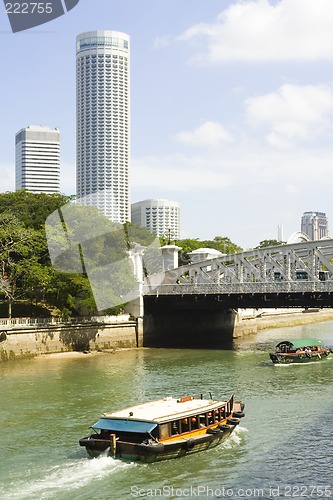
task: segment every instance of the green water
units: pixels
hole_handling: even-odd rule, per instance
[[[310,365],[272,366],[267,353],[281,339],[315,335],[333,346],[333,321],[314,325],[264,331],[259,335],[238,343],[233,351],[145,349],[119,352],[113,354],[83,355],[79,358],[45,358],[0,365],[1,434],[0,499],[72,499],[191,498],[284,498],[301,496],[305,498],[333,498],[333,425],[333,355],[325,361]],[[89,434],[89,425],[97,421],[102,412],[169,395],[179,396],[210,390],[214,396],[228,397],[233,393],[245,402],[246,416],[228,441],[214,449],[179,459],[153,464],[125,463],[105,456],[92,460],[78,444],[79,438]]]

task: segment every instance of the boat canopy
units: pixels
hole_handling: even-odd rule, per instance
[[[308,346],[319,346],[323,344],[323,342],[322,341],[315,338],[300,338],[302,339],[298,339],[287,341],[287,340],[279,342],[276,347],[280,347],[282,345],[286,345],[293,346],[297,348]]]
[[[153,422],[148,422],[131,420],[119,419],[115,419],[102,418],[98,422],[91,426],[91,428],[96,429],[115,431],[129,432],[142,433],[150,433],[153,429],[157,427],[157,424]]]

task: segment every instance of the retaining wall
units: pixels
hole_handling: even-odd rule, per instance
[[[41,354],[59,353],[73,351],[86,351],[90,350],[94,351],[119,349],[120,348],[133,348],[142,346],[142,325],[140,321],[129,321],[127,322],[112,324],[100,324],[100,323],[53,326],[43,327],[33,327],[11,330],[2,330],[0,334],[0,362],[19,359],[32,358]]]

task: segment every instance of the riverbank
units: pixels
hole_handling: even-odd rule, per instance
[[[42,328],[14,330],[3,332],[3,336],[0,340],[0,362],[27,358],[48,359],[52,356],[65,358],[97,355],[102,352],[112,353],[124,349],[134,349],[143,346],[142,323],[124,321],[123,323],[111,324],[99,324],[68,326],[51,326]],[[333,309],[312,309],[306,310],[276,309],[256,311],[247,310],[239,311],[235,320],[233,335],[234,340],[256,335],[261,330],[273,328],[285,328],[304,324],[319,323],[333,320]]]
[[[258,331],[268,328],[274,328],[289,327],[299,325],[306,324],[329,321],[333,320],[333,309],[310,309],[297,312],[291,312],[280,314],[282,313],[277,314],[271,313],[273,314],[266,313],[257,318],[257,327]]]
[[[234,333],[233,337],[236,339],[250,335],[254,335],[258,332],[265,329],[290,327],[304,324],[308,324],[329,321],[333,321],[333,309],[299,309],[295,310],[291,309],[275,309],[249,312],[249,311],[238,314],[236,319]]]

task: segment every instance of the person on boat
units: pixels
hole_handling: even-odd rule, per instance
[[[304,351],[307,357],[311,357],[311,348],[309,347],[305,347]]]

